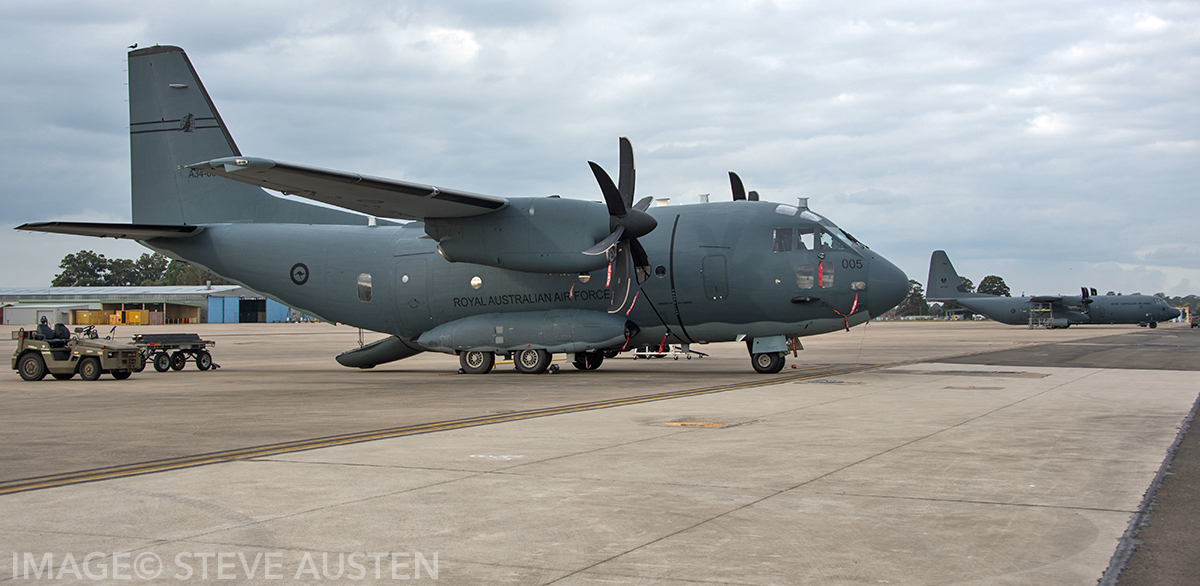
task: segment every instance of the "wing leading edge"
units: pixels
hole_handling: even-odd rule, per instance
[[[336,206],[366,214],[387,218],[410,219],[469,217],[493,212],[508,204],[504,198],[402,181],[251,157],[227,157],[186,165],[187,168]]]

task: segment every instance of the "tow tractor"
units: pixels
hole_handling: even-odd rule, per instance
[[[18,344],[12,358],[12,366],[25,381],[40,381],[48,374],[59,380],[68,380],[79,374],[82,379],[92,381],[99,379],[104,372],[119,380],[127,379],[140,368],[140,350],[134,346],[114,341],[109,338],[100,339],[94,326],[75,327],[73,337],[64,324],[58,324],[52,329],[44,322],[36,331],[27,331],[23,328],[12,333],[12,337]]]
[[[137,334],[132,337],[133,344],[141,350],[142,363],[151,362],[157,372],[166,372],[170,370],[181,371],[189,360],[193,360],[197,368],[202,371],[219,368],[212,360],[208,347],[215,345],[215,341],[202,340],[198,334],[190,333],[169,333],[165,334]]]

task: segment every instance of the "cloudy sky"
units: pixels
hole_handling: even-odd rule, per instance
[[[185,48],[244,154],[507,196],[542,195],[600,199],[586,161],[594,160],[615,171],[618,136],[630,136],[638,156],[638,194],[670,198],[673,205],[730,197],[726,171],[735,170],[766,199],[790,203],[807,196],[811,205],[924,283],[931,251],[946,249],[961,273],[977,282],[990,273],[1003,276],[1015,293],[1070,293],[1082,285],[1128,293],[1200,294],[1200,3],[1079,1],[702,2],[583,2],[433,0],[405,2],[0,2],[0,286],[47,286],[63,255],[85,248],[125,258],[146,251],[135,243],[11,231],[28,220],[130,221],[125,47],[170,44]]]

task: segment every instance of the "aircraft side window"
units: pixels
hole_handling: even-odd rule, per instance
[[[774,231],[774,252],[787,252],[792,250],[793,238],[793,232],[792,228],[776,228]]]
[[[796,267],[797,288],[802,289],[812,289],[814,285],[814,267],[811,265],[800,265]]]
[[[815,237],[814,232],[814,228],[802,228],[804,227],[798,229],[798,243],[797,250],[814,250]]]
[[[357,282],[358,290],[358,297],[360,301],[369,302],[372,296],[372,279],[370,273],[363,273],[358,276]]]
[[[820,262],[817,267],[818,271],[817,278],[818,287],[825,288],[829,288],[833,286],[834,282],[834,264],[829,262]]]

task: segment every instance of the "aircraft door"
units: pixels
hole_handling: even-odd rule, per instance
[[[702,277],[704,284],[705,297],[709,300],[722,300],[728,296],[728,285],[726,263],[726,257],[722,255],[706,255],[702,261]]]
[[[396,301],[401,327],[412,336],[427,330],[432,326],[428,288],[428,261],[424,255],[396,257],[395,273]]]

